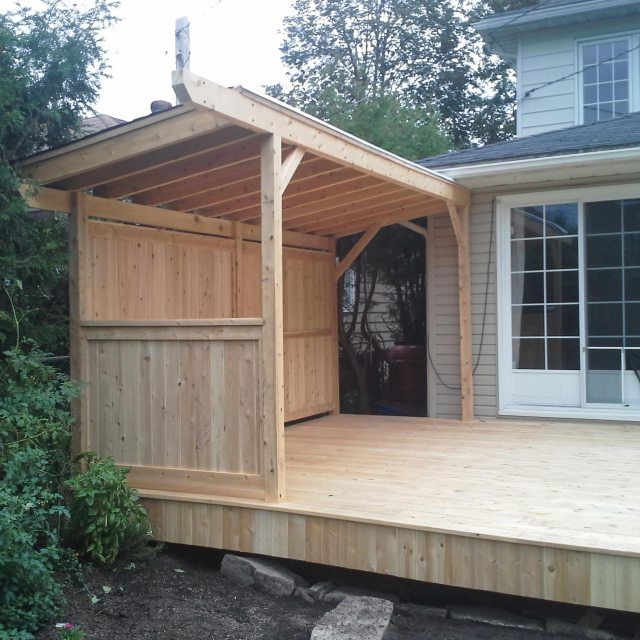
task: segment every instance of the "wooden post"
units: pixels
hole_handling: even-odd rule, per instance
[[[336,282],[331,281],[332,291],[331,304],[332,302],[332,365],[331,369],[332,377],[332,405],[331,414],[335,415],[340,414],[340,396],[339,373],[339,348],[338,344],[339,338],[338,324],[339,320],[338,309],[338,305],[343,303],[338,298],[338,288]],[[334,236],[332,240],[331,250],[332,264],[337,265],[337,240]]]
[[[262,355],[263,373],[261,382],[263,393],[262,407],[263,465],[265,476],[265,500],[272,502],[285,500],[284,413],[284,379],[283,292],[282,206],[280,173],[281,169],[281,137],[272,133],[264,141],[261,148],[261,219],[262,283],[262,310],[263,326]]]
[[[82,333],[82,319],[89,319],[89,278],[87,254],[88,248],[88,224],[86,208],[86,194],[77,192],[69,220],[69,283],[70,327],[70,370],[71,378],[85,384],[88,380],[88,371],[87,342]],[[86,398],[86,391],[83,387],[72,408],[76,421],[74,426],[72,440],[72,451],[74,455],[89,448],[88,435],[88,408]]]
[[[243,287],[244,279],[244,255],[242,225],[234,221],[232,224],[232,231],[235,242],[233,270],[233,287],[232,314],[234,318],[243,317],[244,313],[244,291]]]
[[[471,302],[469,210],[468,206],[457,207],[449,202],[448,208],[458,247],[458,273],[460,344],[461,398],[461,412],[463,421],[471,421],[474,417],[474,400],[473,377],[472,348]]]

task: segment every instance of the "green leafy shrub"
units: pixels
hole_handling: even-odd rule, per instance
[[[119,555],[129,555],[142,551],[149,539],[151,531],[147,513],[138,502],[138,496],[127,484],[126,475],[130,469],[123,467],[117,467],[111,458],[99,458],[95,453],[84,453],[76,459],[83,469],[65,483],[71,493],[69,501],[71,516],[68,527],[69,538],[82,555],[95,562],[106,564],[112,563]]]
[[[60,545],[60,527],[68,514],[62,494],[62,484],[70,469],[68,451],[72,418],[68,409],[70,402],[77,392],[77,386],[55,369],[41,363],[42,354],[30,344],[23,349],[6,352],[0,360],[0,574],[2,581],[0,592],[0,637],[28,638],[41,621],[55,614],[61,603],[61,593],[53,573],[66,555]]]

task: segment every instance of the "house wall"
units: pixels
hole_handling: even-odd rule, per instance
[[[518,128],[518,136],[526,136],[572,126],[581,123],[579,109],[579,93],[581,89],[580,75],[574,75],[577,70],[578,60],[577,42],[583,39],[605,37],[609,34],[621,34],[640,30],[640,17],[629,17],[624,20],[619,19],[582,26],[577,26],[570,30],[566,28],[537,31],[521,36],[518,52],[517,70],[518,106],[517,112]],[[537,91],[529,97],[524,97],[527,92],[550,82],[554,83]],[[632,55],[639,55],[636,50]],[[632,74],[637,67],[632,67]]]
[[[497,339],[496,238],[495,199],[502,195],[610,185],[615,194],[615,184],[636,184],[640,182],[640,174],[633,173],[626,175],[604,175],[599,178],[576,178],[533,183],[518,184],[473,191],[470,214],[473,356],[473,362],[476,366],[474,376],[474,413],[477,418],[489,418],[498,416],[498,368]],[[430,359],[428,376],[429,413],[431,417],[460,419],[460,369],[457,262],[457,245],[448,215],[429,217],[428,272],[428,323]]]
[[[449,217],[445,214],[429,218],[428,262],[429,412],[430,417],[461,418],[460,379],[460,344],[458,290],[457,244]],[[493,194],[477,193],[473,195],[470,215],[473,354],[475,368],[474,381],[474,412],[477,417],[495,417],[497,412],[496,298],[495,293],[495,241],[490,241],[493,215]]]

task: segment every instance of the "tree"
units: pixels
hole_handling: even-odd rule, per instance
[[[0,179],[0,353],[16,345],[23,336],[36,340],[44,350],[65,353],[68,339],[66,284],[66,226],[64,218],[38,213],[29,213],[18,189],[20,176],[15,164],[19,158],[63,143],[78,135],[82,116],[90,111],[107,70],[101,35],[102,29],[114,22],[114,11],[119,3],[113,0],[98,0],[86,10],[60,0],[45,0],[40,10],[20,6],[0,16]]]
[[[523,4],[526,0],[514,3],[502,0],[329,0],[295,0],[292,14],[285,19],[282,57],[287,69],[288,88],[278,85],[267,88],[271,93],[319,117],[331,120],[336,104],[357,105],[392,95],[406,107],[433,110],[455,148],[504,139],[513,134],[513,118],[515,91],[512,73],[505,64],[487,50],[482,40],[472,27],[474,21],[496,9]]]

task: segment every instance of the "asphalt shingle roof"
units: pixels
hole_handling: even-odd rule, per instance
[[[435,169],[465,165],[482,164],[549,156],[576,154],[601,150],[640,146],[640,112],[610,120],[591,124],[576,126],[488,145],[483,147],[438,155],[417,161],[422,166]]]

